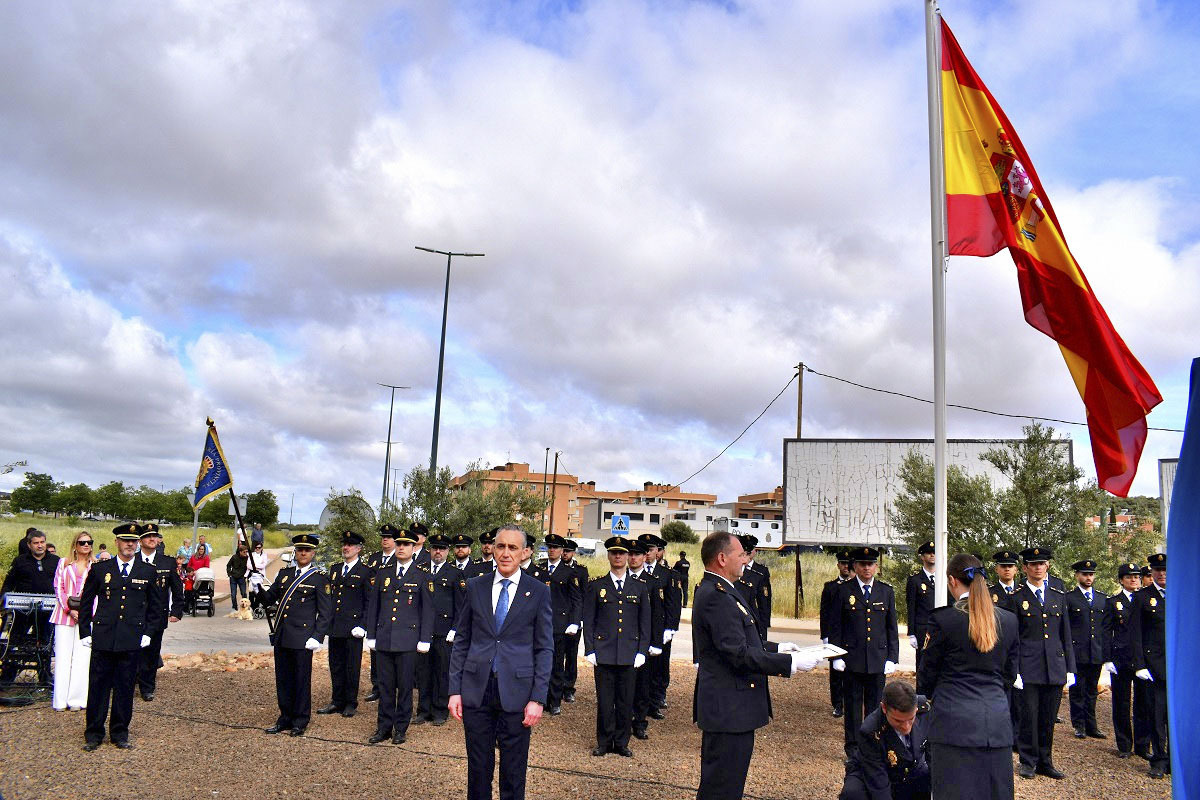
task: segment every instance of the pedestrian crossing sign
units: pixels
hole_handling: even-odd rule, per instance
[[[613,535],[625,535],[629,533],[629,515],[613,515],[611,523],[611,531]]]

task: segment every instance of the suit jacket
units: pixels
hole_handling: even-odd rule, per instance
[[[1132,649],[1132,666],[1136,669],[1148,668],[1155,681],[1163,682],[1167,680],[1165,645],[1165,628],[1166,614],[1165,597],[1154,584],[1141,590],[1134,595],[1133,608],[1130,621],[1130,638]]]
[[[554,650],[551,594],[545,584],[517,571],[518,585],[509,588],[511,595],[510,605],[502,626],[497,631],[492,603],[493,575],[480,576],[467,581],[466,599],[455,622],[456,635],[450,657],[449,676],[449,695],[461,695],[465,708],[480,707],[491,673],[496,673],[501,705],[507,713],[521,712],[530,701],[545,704],[553,663]]]
[[[46,552],[39,563],[29,552],[23,551],[13,560],[0,588],[0,596],[11,591],[44,594],[54,594],[54,576],[60,556]]]
[[[1092,593],[1093,601],[1090,606],[1083,591],[1077,586],[1066,594],[1067,611],[1070,624],[1072,645],[1077,666],[1089,665],[1098,666],[1104,663],[1103,630],[1103,621],[1108,597],[1093,587]]]
[[[267,605],[278,604],[271,641],[272,645],[289,649],[303,649],[309,637],[322,642],[329,632],[332,614],[332,606],[329,583],[326,574],[317,569],[310,569],[300,578],[297,566],[291,566],[280,570],[275,580],[266,591]]]
[[[329,635],[341,638],[352,637],[351,630],[357,626],[366,629],[369,604],[372,588],[371,584],[374,571],[360,559],[347,574],[343,574],[345,566],[344,562],[333,566],[328,574],[332,604],[332,618]]]
[[[836,602],[838,589],[845,581],[840,577],[827,582],[823,585],[819,608],[820,634],[821,639],[828,639],[830,635],[832,614],[837,610]]]
[[[584,654],[595,654],[599,664],[631,666],[637,654],[648,655],[648,649],[651,644],[651,603],[647,584],[633,577],[627,572],[619,593],[609,573],[590,582],[585,593],[583,618],[584,624]]]
[[[923,569],[907,578],[906,585],[906,612],[908,633],[923,639],[929,618],[934,609],[935,584],[933,579],[927,577]]]
[[[1104,646],[1103,661],[1112,662],[1120,669],[1132,669],[1133,661],[1133,647],[1131,639],[1131,622],[1136,591],[1132,599],[1126,597],[1123,590],[1119,590],[1116,594],[1109,598],[1105,606],[1105,612],[1102,624],[1104,637]]]
[[[564,634],[566,627],[572,624],[578,624],[582,616],[583,596],[583,581],[574,566],[561,560],[551,574],[547,562],[541,566],[548,577],[552,600],[554,631],[555,636]]]
[[[149,632],[157,632],[166,629],[169,617],[182,618],[184,614],[184,595],[183,584],[177,572],[174,558],[157,553],[153,556],[155,579],[151,589],[158,595],[159,614],[149,621]],[[139,550],[135,558],[141,560],[145,557]]]
[[[430,601],[432,606],[433,624],[433,636],[445,637],[454,626],[459,610],[465,602],[467,583],[461,571],[451,563],[444,563],[434,575],[432,563],[430,563],[428,579],[431,587]]]
[[[836,606],[831,618],[830,642],[848,651],[844,658],[847,670],[860,673],[882,674],[886,661],[899,662],[898,626],[893,588],[878,579],[873,580],[870,602],[866,602],[857,579],[853,577],[839,587],[835,602]]]
[[[1014,741],[1007,692],[1018,674],[1018,624],[1015,615],[1001,607],[994,610],[1000,633],[997,644],[987,653],[981,653],[970,639],[965,600],[935,610],[929,620],[920,669],[917,676],[917,691],[931,698],[933,709],[928,737],[932,742],[967,747],[1008,747]]]
[[[1067,672],[1074,673],[1076,668],[1067,616],[1065,594],[1051,587],[1044,590],[1044,605],[1040,603],[1026,582],[1022,582],[1013,596],[1017,614],[1020,643],[1018,670],[1024,684],[1065,685]]]
[[[847,775],[857,775],[862,781],[871,800],[894,800],[893,788],[926,776],[930,770],[925,751],[927,735],[930,725],[930,704],[925,697],[917,695],[917,711],[907,745],[889,724],[881,708],[877,707],[865,718],[857,734],[857,750],[847,766]]]
[[[692,634],[695,657],[698,668],[693,700],[693,721],[705,732],[742,733],[755,730],[767,724],[772,714],[767,675],[789,676],[791,669],[790,655],[770,652],[765,648],[753,616],[736,590],[720,576],[706,572],[696,589],[693,603]]]
[[[430,643],[433,630],[433,605],[429,588],[429,573],[413,559],[409,564],[402,578],[398,577],[395,563],[376,572],[374,584],[370,595],[365,627],[368,639],[374,639],[376,649],[386,652],[415,651],[418,643]]]
[[[126,577],[122,578],[119,558],[115,557],[93,564],[82,589],[78,627],[79,638],[92,637],[92,648],[98,651],[126,652],[140,649],[142,635],[153,634],[152,623],[162,614],[160,594],[153,590],[156,579],[155,569],[135,556]]]

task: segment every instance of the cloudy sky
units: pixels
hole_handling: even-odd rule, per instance
[[[692,2],[150,2],[88,5],[11,2],[0,7],[0,364],[0,464],[22,459],[59,480],[181,486],[194,481],[207,415],[215,417],[240,490],[273,489],[298,521],[314,521],[331,486],[380,494],[389,394],[377,382],[411,385],[397,395],[392,463],[405,467],[428,461],[445,261],[413,246],[486,253],[454,262],[439,462],[460,470],[469,460],[542,462],[545,447],[561,450],[565,468],[608,489],[681,480],[714,455],[786,384],[797,362],[865,383],[930,397],[932,384],[923,10],[920,0]],[[1200,20],[1190,2],[947,0],[942,8],[960,43],[1019,131],[1096,295],[1166,397],[1149,424],[1181,429],[1200,319],[1200,152],[1190,135],[1200,121]],[[949,400],[1014,413],[1082,420],[1083,408],[1055,344],[1024,323],[1011,259],[953,259],[949,283]],[[806,437],[932,437],[931,407],[805,376]],[[728,498],[781,483],[781,438],[795,434],[795,390],[790,390],[735,448],[687,487]],[[1178,455],[1179,433],[1151,433],[1133,492],[1157,495],[1156,460]],[[1016,436],[1020,421],[952,412],[951,437]],[[1094,477],[1085,429],[1071,428],[1078,463]],[[20,483],[20,471],[0,478],[3,490]]]

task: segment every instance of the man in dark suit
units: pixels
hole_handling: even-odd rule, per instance
[[[819,609],[819,631],[822,642],[828,644],[832,622],[832,615],[839,610],[836,604],[838,590],[841,585],[851,579],[852,575],[848,550],[838,550],[836,557],[839,576],[823,585]],[[843,673],[830,668],[829,673],[830,699],[833,710],[832,715],[836,718],[842,717],[844,712],[843,697]]]
[[[140,528],[131,522],[113,528],[116,539],[116,557],[93,564],[81,592],[78,631],[82,645],[92,650],[89,672],[89,681],[84,750],[91,752],[103,742],[106,717],[108,718],[110,739],[119,749],[131,748],[128,730],[132,714],[134,687],[137,676],[139,651],[151,643],[150,627],[162,612],[160,595],[152,589],[156,579],[155,569],[143,560],[136,558]]]
[[[360,559],[364,538],[354,531],[344,531],[342,539],[341,551],[343,563],[331,568],[328,577],[332,607],[332,618],[329,634],[328,656],[332,694],[330,703],[317,710],[318,714],[340,713],[345,717],[353,717],[357,709],[365,628],[371,589],[372,571]]]
[[[754,619],[734,584],[746,564],[745,552],[737,538],[726,532],[716,532],[706,537],[700,548],[706,573],[695,591],[692,622],[693,651],[698,670],[693,699],[693,721],[702,731],[701,774],[697,800],[723,800],[742,797],[753,751],[755,731],[768,723],[772,715],[767,675],[788,676],[814,667],[817,660],[795,653],[769,652],[759,633]]]
[[[151,589],[158,595],[157,605],[160,611],[157,617],[149,621],[148,632],[152,642],[146,647],[141,649],[138,668],[138,685],[143,701],[152,701],[155,695],[157,671],[163,664],[160,655],[163,635],[169,623],[178,623],[182,617],[184,600],[182,582],[177,571],[174,559],[158,552],[162,542],[158,524],[148,523],[139,527],[140,552],[137,557],[155,570],[155,579]]]
[[[385,523],[378,528],[380,539],[380,551],[369,555],[364,559],[366,565],[370,570],[373,576],[375,572],[385,567],[394,567],[395,549],[395,536],[401,533],[400,529],[390,523]],[[380,696],[378,680],[377,660],[376,653],[372,650],[370,654],[370,669],[371,691],[364,699],[368,702],[377,702]]]
[[[921,569],[907,578],[906,585],[906,621],[909,643],[916,652],[916,665],[919,670],[929,617],[934,608],[935,585],[933,571],[935,562],[934,543],[930,541],[921,545],[916,552],[921,563]]]
[[[313,561],[319,537],[307,532],[291,537],[295,553],[293,565],[280,570],[270,588],[265,590],[268,605],[277,605],[271,642],[273,649],[278,704],[280,712],[276,723],[264,731],[272,735],[287,732],[292,736],[303,736],[310,721],[312,657],[327,635],[331,621],[331,595],[326,575],[319,570]]]
[[[1147,682],[1134,679],[1133,647],[1130,637],[1130,627],[1135,595],[1140,590],[1140,565],[1133,563],[1119,565],[1118,578],[1121,588],[1106,604],[1103,622],[1104,644],[1104,663],[1102,669],[1110,673],[1114,732],[1119,758],[1128,758],[1135,751],[1149,759],[1148,688]]]
[[[863,718],[878,706],[886,678],[896,670],[899,659],[898,627],[894,593],[891,586],[876,579],[879,551],[869,547],[858,547],[850,551],[855,577],[842,585],[838,591],[835,611],[832,616],[830,643],[847,650],[846,655],[832,662],[831,668],[844,672],[844,745],[847,757],[853,756]]]
[[[552,602],[554,629],[554,655],[553,670],[547,700],[547,712],[552,715],[559,715],[566,685],[567,660],[575,655],[568,652],[571,636],[579,632],[579,622],[582,616],[583,585],[577,572],[563,558],[566,539],[556,534],[548,534],[545,539],[548,558],[541,567],[549,576]]]
[[[1130,637],[1136,678],[1150,684],[1149,704],[1151,715],[1151,754],[1149,775],[1153,778],[1162,778],[1171,771],[1168,733],[1166,649],[1165,623],[1166,619],[1166,553],[1157,553],[1148,558],[1153,580],[1151,585],[1138,592],[1135,596],[1130,628]]]
[[[930,773],[925,750],[930,706],[925,697],[918,695],[910,684],[902,681],[892,681],[885,686],[880,707],[866,717],[859,731],[856,753],[847,767],[845,782],[838,800],[928,800],[931,796]]]
[[[1077,673],[1076,683],[1069,689],[1070,714],[1075,738],[1108,738],[1097,728],[1096,709],[1099,678],[1104,661],[1103,622],[1108,597],[1093,588],[1096,562],[1087,558],[1073,564],[1077,586],[1065,595]]]
[[[590,580],[590,576],[586,567],[574,558],[578,549],[578,542],[567,538],[563,551],[563,560],[576,573],[581,589],[580,615],[575,633],[567,635],[567,646],[565,675],[564,677],[563,702],[571,703],[575,702],[575,690],[578,672],[578,658],[579,650],[582,639],[582,597]]]
[[[427,666],[420,675],[418,712],[413,724],[426,720],[438,726],[445,724],[448,718],[448,681],[450,653],[456,633],[453,627],[459,611],[466,602],[466,580],[461,571],[448,561],[449,539],[440,534],[433,534],[427,540],[431,558],[428,566],[430,591],[429,598],[433,608],[433,623],[431,647],[425,659]]]
[[[514,524],[498,529],[493,550],[497,566],[494,574],[480,576],[468,582],[467,598],[457,618],[450,667],[450,713],[463,723],[468,761],[467,800],[490,800],[496,747],[500,752],[499,779],[501,800],[524,800],[531,728],[542,718],[553,666],[554,645],[551,590],[518,568],[526,545],[524,531]]]
[[[1051,587],[1047,579],[1048,562],[1052,555],[1050,548],[1036,546],[1020,552],[1027,578],[1014,595],[1019,635],[1018,675],[1014,686],[1020,690],[1022,705],[1018,738],[1019,765],[1016,773],[1027,780],[1037,774],[1058,779],[1066,776],[1053,765],[1052,755],[1054,727],[1061,701],[1063,687],[1075,683],[1075,665],[1064,593]]]

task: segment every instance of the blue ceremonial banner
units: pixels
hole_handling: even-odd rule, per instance
[[[197,509],[213,496],[232,488],[232,477],[220,445],[213,419],[207,418],[208,429],[200,468],[197,476],[195,498],[192,506]]]
[[[1196,713],[1200,708],[1200,684],[1193,678],[1200,659],[1200,637],[1196,636],[1196,620],[1200,618],[1200,592],[1186,588],[1191,572],[1200,557],[1200,357],[1192,362],[1189,404],[1182,447],[1172,492],[1168,531],[1168,556],[1177,577],[1172,589],[1166,620],[1169,732],[1173,797],[1177,800],[1200,800],[1200,727],[1195,724]]]

